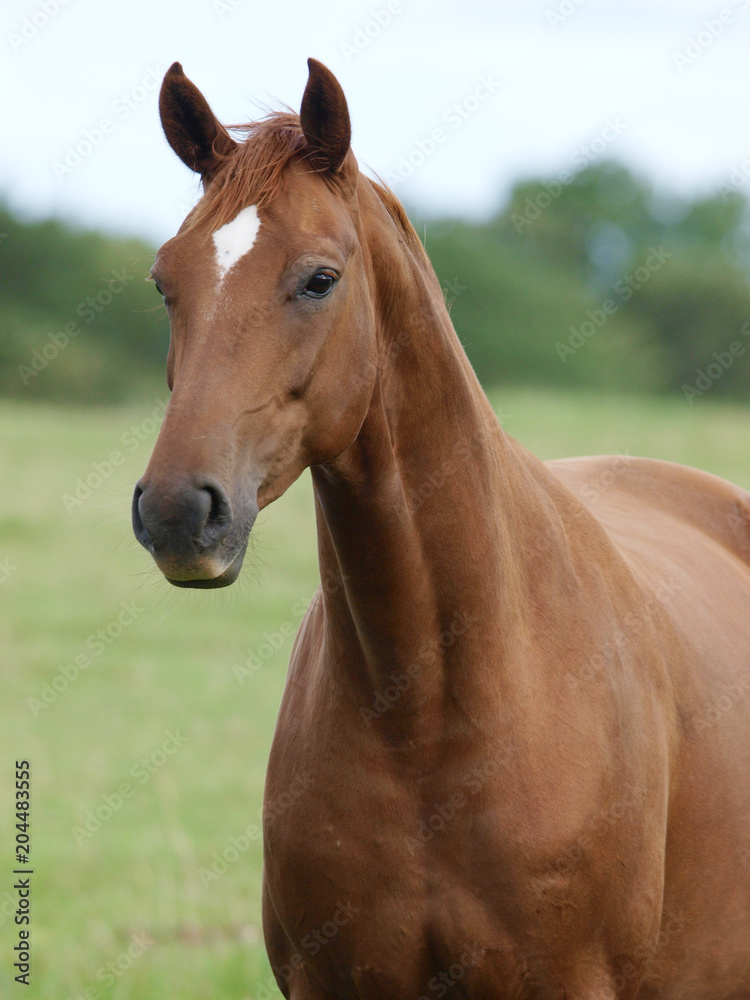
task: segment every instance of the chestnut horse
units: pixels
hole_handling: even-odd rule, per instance
[[[607,457],[541,463],[503,432],[459,344],[428,258],[394,195],[357,171],[344,93],[331,71],[312,59],[299,116],[277,112],[233,138],[176,62],[166,74],[160,97],[161,122],[172,149],[204,180],[204,194],[175,237],[160,248],[152,273],[169,311],[172,333],[167,365],[172,397],[147,470],[134,491],[134,531],[169,581],[180,587],[222,587],[236,580],[256,513],[280,496],[309,466],[314,484],[321,582],[297,636],[269,763],[265,803],[264,933],[278,986],[291,1000],[461,998],[744,1000],[750,998],[750,512],[747,492],[708,474],[660,461]]]

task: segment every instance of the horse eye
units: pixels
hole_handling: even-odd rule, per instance
[[[319,271],[310,279],[305,287],[305,292],[314,297],[323,297],[329,293],[335,283],[335,276],[329,272],[323,271]]]
[[[165,298],[164,294],[160,286],[156,280],[157,279],[153,279],[153,282],[156,289],[159,294],[164,298]]]

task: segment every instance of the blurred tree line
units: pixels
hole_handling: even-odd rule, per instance
[[[482,381],[489,386],[503,382],[610,387],[625,391],[681,392],[690,398],[684,387],[715,386],[715,393],[750,397],[750,233],[746,200],[736,190],[718,190],[714,196],[685,201],[668,198],[618,164],[607,162],[581,169],[568,183],[528,181],[515,186],[508,203],[492,220],[478,225],[452,219],[427,223],[427,248],[450,304],[453,322]]]
[[[750,232],[746,199],[738,191],[723,187],[711,196],[682,201],[660,194],[619,164],[606,162],[586,167],[570,178],[519,183],[502,209],[486,223],[438,218],[426,224],[427,249],[442,285],[456,329],[482,382],[490,387],[501,383],[598,387],[627,391],[681,393],[691,402],[709,387],[719,394],[750,398]],[[169,333],[166,317],[153,286],[143,282],[153,261],[153,248],[139,242],[70,231],[58,222],[25,223],[0,209],[0,392],[7,395],[99,403],[151,392],[162,380]]]
[[[0,207],[0,394],[22,397],[87,402],[106,402],[153,393],[158,378],[162,386],[169,330],[164,308],[152,284],[145,281],[154,259],[154,247],[131,239],[115,239],[95,233],[74,231],[57,221],[26,223]]]

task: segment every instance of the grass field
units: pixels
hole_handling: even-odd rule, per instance
[[[316,585],[317,567],[309,475],[260,518],[241,581],[230,590],[208,593],[175,590],[165,584],[130,534],[129,505],[133,485],[145,466],[155,434],[154,402],[122,410],[58,410],[0,404],[2,489],[0,500],[0,578],[2,661],[0,680],[0,941],[1,997],[104,1000],[238,1000],[275,996],[260,929],[261,842],[243,835],[259,818],[265,768],[291,644],[288,638]],[[506,429],[542,458],[601,452],[649,455],[694,464],[750,487],[749,410],[707,399],[660,401],[515,390],[492,396]],[[13,981],[14,926],[12,784],[15,759],[32,761],[32,986],[25,991]],[[76,480],[103,481],[76,504]],[[221,854],[229,859],[219,877],[207,877]],[[233,668],[250,664],[241,684]]]

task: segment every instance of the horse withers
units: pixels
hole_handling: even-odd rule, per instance
[[[427,256],[394,194],[361,174],[351,148],[347,100],[331,71],[312,59],[299,117],[281,112],[245,127],[242,141],[232,137],[176,62],[166,74],[159,99],[163,127],[172,149],[203,180],[204,194],[177,234],[159,250],[152,274],[172,320],[167,375],[172,394],[157,444],[133,501],[134,531],[169,581],[183,587],[222,587],[237,579],[254,517],[310,467],[315,495],[321,586],[297,634],[268,768],[264,825],[264,932],[279,989],[291,999],[434,1000],[438,997],[609,1000],[749,1000],[750,988],[750,512],[747,492],[708,474],[660,461],[603,457],[541,463],[503,432],[459,344]]]

